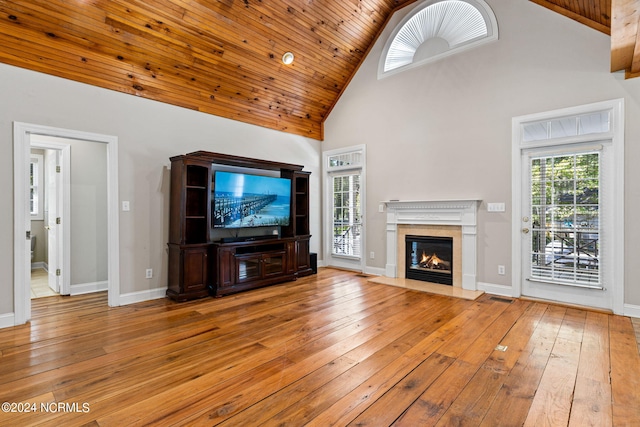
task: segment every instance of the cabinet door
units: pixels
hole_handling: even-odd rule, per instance
[[[261,269],[262,259],[261,255],[252,255],[248,256],[235,256],[236,278],[236,283],[242,283],[262,278],[261,277]]]
[[[284,274],[286,270],[286,255],[285,251],[280,253],[274,253],[264,254],[262,262],[263,272],[263,277],[266,278],[273,276],[276,276]]]
[[[219,288],[228,287],[233,285],[235,280],[233,274],[235,273],[234,268],[234,258],[232,250],[227,248],[223,248],[218,250],[217,261],[217,270],[216,274],[217,280],[216,287]]]
[[[184,292],[188,292],[206,289],[207,275],[207,266],[208,260],[206,247],[200,247],[202,248],[186,249],[183,250],[183,284]]]
[[[296,241],[296,253],[297,269],[298,271],[303,270],[310,268],[310,258],[309,241],[310,240],[306,239]]]

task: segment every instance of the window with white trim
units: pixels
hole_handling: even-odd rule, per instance
[[[498,34],[497,22],[492,10],[483,0],[427,0],[420,3],[396,26],[383,51],[379,66],[378,79],[402,70],[425,64],[479,45],[499,39]]]

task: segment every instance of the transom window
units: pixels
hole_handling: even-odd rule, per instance
[[[398,71],[440,59],[444,57],[498,38],[497,23],[493,12],[483,0],[429,0],[422,2],[411,11],[400,23],[395,29],[387,43],[382,56],[379,71],[379,78]]]

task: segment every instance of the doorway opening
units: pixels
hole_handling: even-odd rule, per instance
[[[117,137],[112,136],[24,123],[14,122],[14,309],[14,325],[23,324],[31,319],[31,294],[30,290],[31,262],[31,187],[30,162],[32,145],[49,144],[48,149],[59,150],[62,158],[62,169],[70,170],[69,166],[64,167],[65,157],[68,161],[71,155],[64,155],[65,149],[75,143],[98,147],[106,152],[106,163],[104,168],[106,217],[104,235],[99,238],[106,242],[106,260],[105,264],[106,278],[103,285],[108,292],[108,302],[111,307],[120,305],[119,295],[120,291],[119,280],[118,191]],[[53,221],[62,225],[62,231],[58,229],[58,254],[63,259],[58,264],[60,272],[59,290],[61,294],[73,294],[69,279],[71,269],[69,228],[62,217],[56,214]],[[78,201],[85,201],[92,191],[85,191],[80,181]],[[60,212],[71,212],[70,205],[63,201]],[[74,293],[84,293],[92,290],[85,288]],[[78,220],[86,220],[92,215],[86,215]],[[71,180],[69,173],[64,180]],[[87,164],[88,169],[93,165]]]
[[[29,173],[30,185],[29,197],[31,264],[30,299],[69,294],[69,267],[70,259],[68,251],[70,226],[69,221],[69,173],[70,142],[68,141],[33,135],[30,142],[31,154]]]

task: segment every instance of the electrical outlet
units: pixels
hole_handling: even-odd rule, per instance
[[[153,271],[150,267],[149,269],[146,269],[145,277],[148,279],[152,278],[153,276]]]
[[[122,210],[125,211],[129,211],[130,209],[130,205],[129,201],[122,201]]]
[[[372,250],[370,253],[370,259],[375,259],[375,254]]]
[[[503,265],[499,265],[498,268],[498,274],[500,275],[504,275],[506,274],[505,270],[505,266]]]

